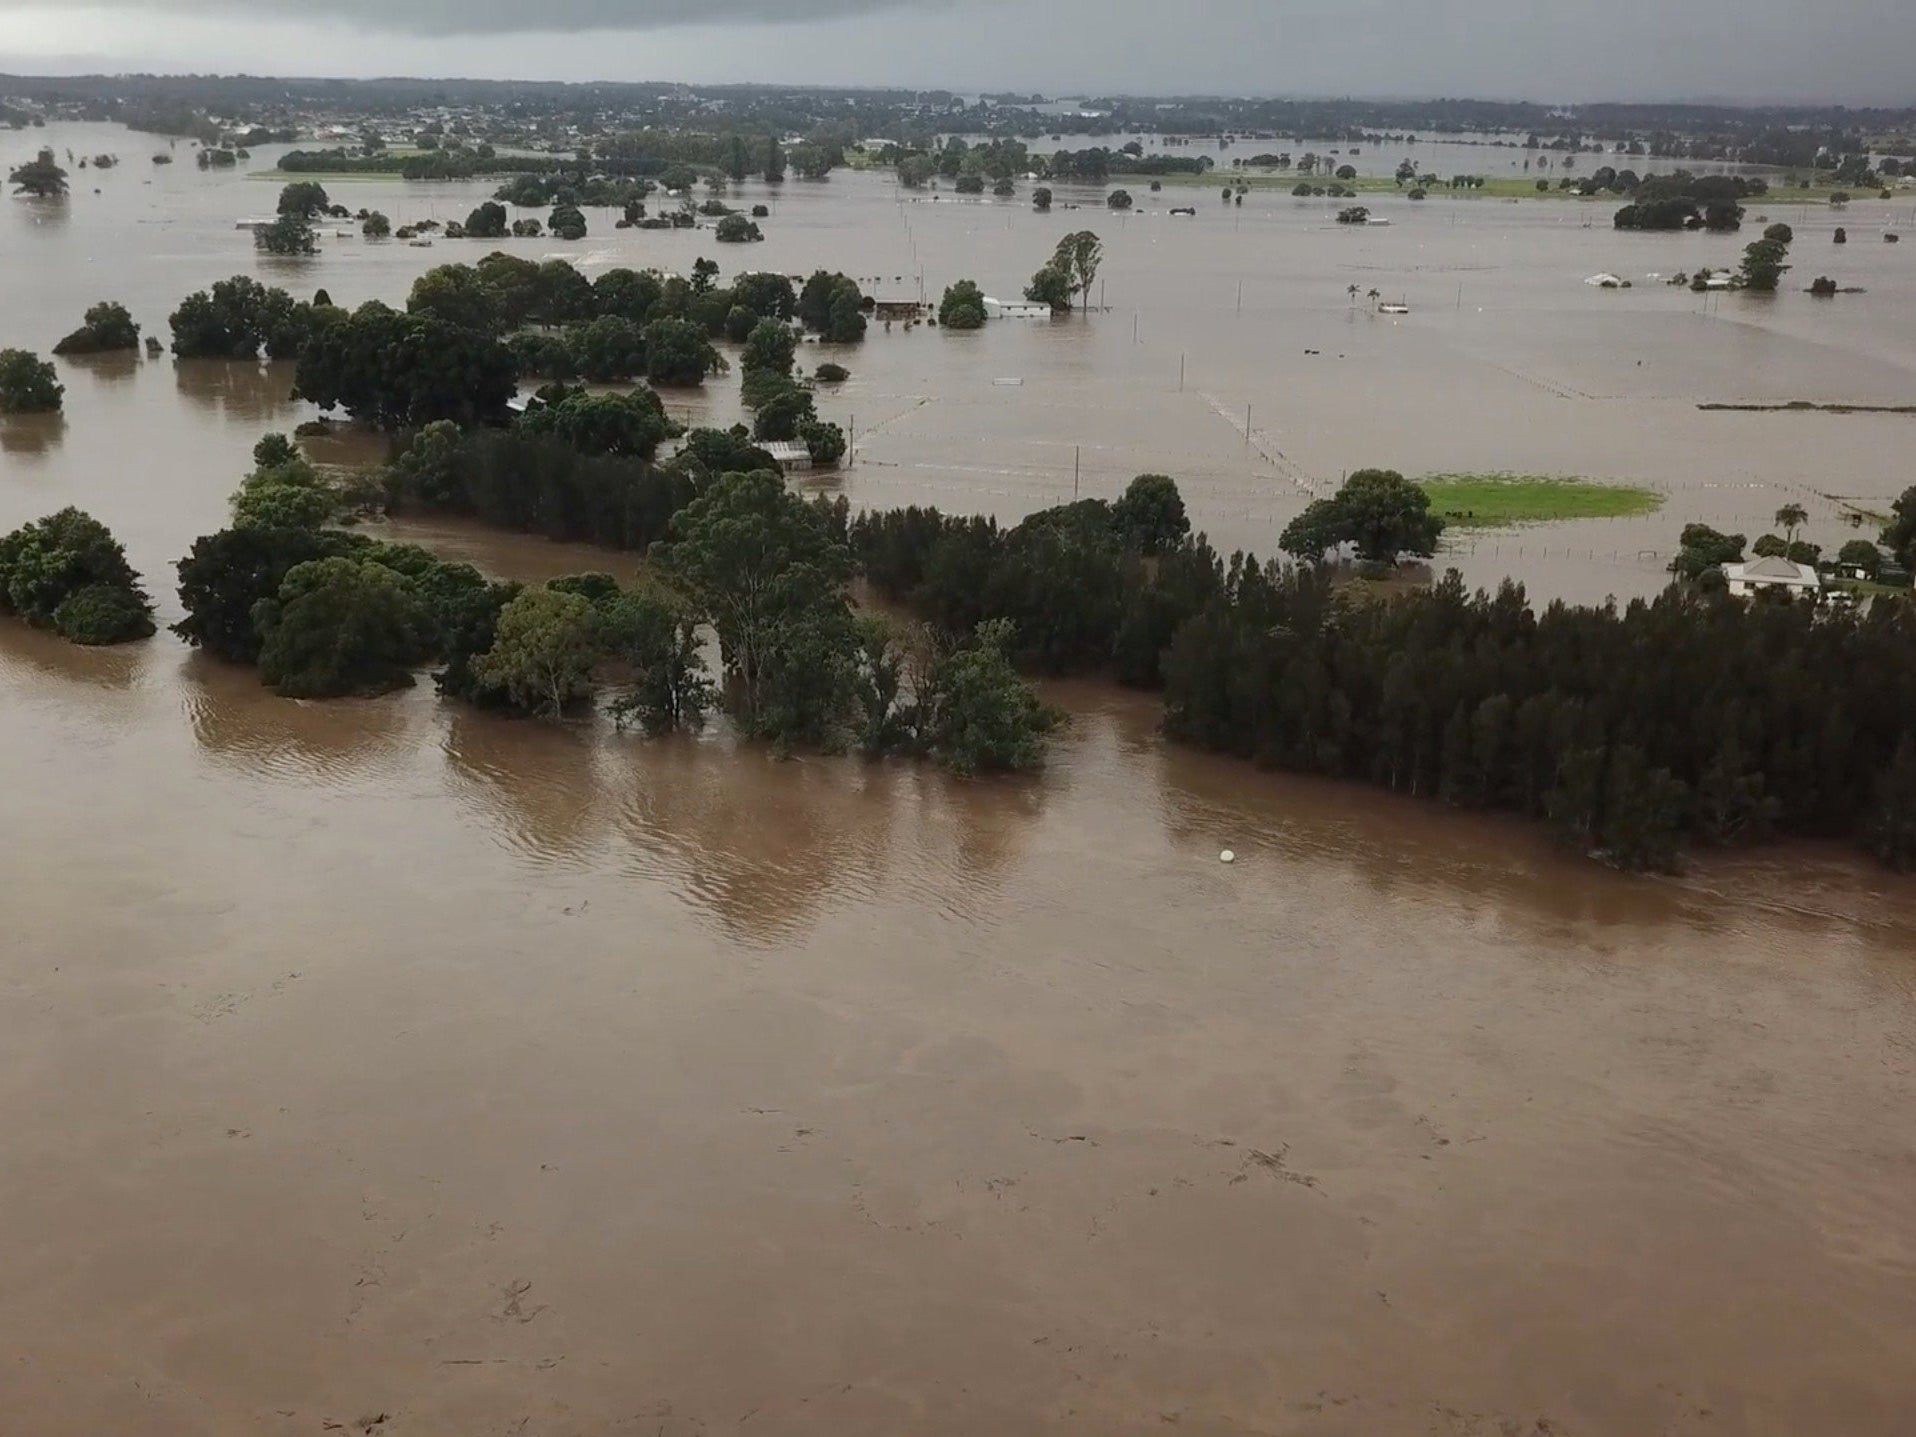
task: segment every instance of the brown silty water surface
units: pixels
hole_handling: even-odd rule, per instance
[[[606,1433],[1908,1433],[1916,1405],[1916,889],[1838,850],[1786,849],[1660,881],[1625,879],[1546,848],[1534,831],[1165,748],[1150,704],[1091,685],[1056,689],[1072,718],[1041,778],[969,784],[910,766],[771,757],[718,733],[673,743],[487,718],[414,692],[374,702],[292,704],[171,640],[95,653],[0,626],[0,1116],[0,1339],[7,1434]],[[1833,305],[1586,288],[1583,276],[1727,264],[1741,245],[1700,236],[1616,237],[1601,207],[1436,200],[1355,235],[1285,194],[1180,219],[898,199],[878,177],[787,184],[762,246],[594,227],[583,260],[910,275],[1010,292],[1068,227],[1106,235],[1107,314],[965,335],[875,330],[826,413],[859,420],[858,466],[832,481],[859,503],[933,502],[1015,516],[1072,491],[1112,495],[1137,471],[1171,472],[1214,537],[1264,550],[1308,495],[1359,464],[1581,473],[1658,484],[1671,497],[1654,518],[1510,533],[1453,557],[1474,583],[1518,572],[1539,596],[1649,593],[1676,528],[1693,517],[1760,532],[1783,497],[1808,498],[1823,543],[1849,536],[1826,492],[1883,506],[1906,483],[1904,419],[1697,413],[1697,400],[1909,399],[1911,252],[1876,239],[1890,207],[1853,204],[1850,247],[1823,264],[1832,216],[1792,209],[1798,270],[1869,286]],[[153,333],[182,294],[238,270],[348,301],[400,298],[423,267],[484,252],[330,240],[316,262],[267,265],[232,221],[271,206],[271,185],[145,161],[165,141],[76,126],[45,138],[126,163],[80,174],[66,207],[0,207],[0,342],[46,349],[96,298],[122,298]],[[161,361],[65,363],[66,419],[0,430],[0,525],[77,502],[119,532],[171,620],[171,562],[216,525],[258,434],[302,420],[283,370]],[[634,561],[441,523],[400,530],[501,573],[535,576]],[[487,188],[337,184],[339,198],[405,218],[462,216]],[[1347,305],[1349,282],[1408,297],[1397,324]],[[728,423],[738,410],[730,381],[689,405]]]

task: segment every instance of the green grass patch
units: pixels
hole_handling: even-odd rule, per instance
[[[1662,495],[1646,488],[1565,477],[1489,473],[1434,475],[1420,481],[1430,499],[1430,507],[1454,528],[1484,528],[1574,519],[1629,517],[1654,512],[1665,502]]]

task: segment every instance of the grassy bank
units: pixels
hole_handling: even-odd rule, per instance
[[[1485,528],[1573,519],[1629,517],[1653,512],[1663,504],[1663,495],[1645,488],[1564,477],[1489,473],[1434,475],[1420,481],[1429,497],[1431,509],[1456,528]]]

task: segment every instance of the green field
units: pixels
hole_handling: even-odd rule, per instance
[[[1420,480],[1429,497],[1431,509],[1455,528],[1483,528],[1572,519],[1629,517],[1653,512],[1663,504],[1663,495],[1645,488],[1575,478],[1494,474],[1439,474]]]

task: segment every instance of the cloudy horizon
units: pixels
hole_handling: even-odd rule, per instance
[[[296,0],[108,0],[104,3],[0,0],[0,68],[38,73],[127,72],[747,83],[1111,93],[1483,98],[1558,101],[1642,100],[1916,105],[1916,6],[1901,0],[1829,0],[1815,8],[1790,0],[1624,0],[1543,18],[1532,0],[1188,0],[1175,8],[1136,0],[951,0],[592,0],[333,0],[322,15]]]

